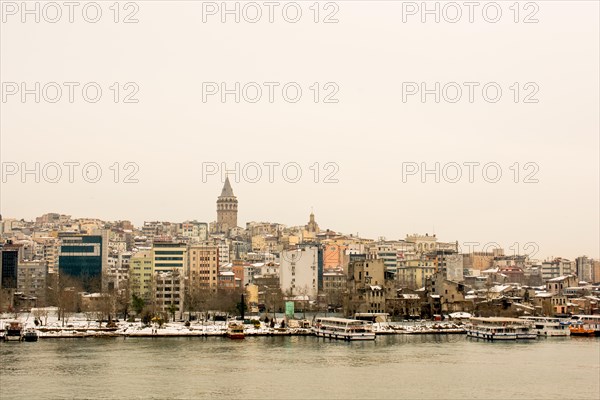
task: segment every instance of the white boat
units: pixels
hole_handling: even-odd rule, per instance
[[[568,325],[561,322],[559,318],[544,317],[526,316],[521,317],[521,319],[533,322],[532,330],[539,336],[551,337],[558,336],[570,336],[570,331]]]
[[[520,319],[512,318],[488,317],[490,318],[477,318],[473,317],[471,322],[467,327],[467,336],[477,338],[489,340],[506,340],[529,339],[535,339],[538,335],[531,330],[532,326],[530,321]]]
[[[389,322],[390,322],[389,313],[355,313],[353,317],[356,320],[366,321],[371,323],[372,330],[376,334],[382,334],[393,333],[394,331]]]
[[[372,324],[367,321],[333,317],[319,317],[315,319],[312,328],[314,334],[319,337],[346,340],[373,340],[376,338],[372,328]]]

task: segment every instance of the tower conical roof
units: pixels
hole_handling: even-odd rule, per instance
[[[228,176],[226,176],[226,179],[220,197],[235,197],[233,191],[233,190],[229,181]]]

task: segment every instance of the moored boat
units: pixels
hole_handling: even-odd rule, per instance
[[[34,328],[28,328],[23,335],[23,340],[27,342],[33,342],[38,341],[38,335]]]
[[[572,336],[600,336],[600,315],[575,315],[571,317],[569,329]]]
[[[245,337],[243,324],[240,324],[232,323],[228,325],[227,336],[231,339],[244,339]]]
[[[312,329],[314,334],[319,337],[346,340],[375,340],[375,334],[372,328],[372,324],[367,321],[333,317],[319,317],[314,319],[314,323]]]
[[[539,336],[549,337],[562,336],[570,336],[570,331],[568,325],[562,323],[559,318],[544,317],[526,316],[521,317],[521,319],[533,322],[532,331],[534,332]]]
[[[8,326],[5,327],[5,331],[4,340],[7,341],[21,341],[22,339],[22,331],[23,329],[22,324],[16,321],[11,321],[13,322],[9,322]]]
[[[471,322],[467,327],[467,336],[482,339],[495,341],[498,340],[536,339],[537,335],[531,328],[531,323],[522,319],[493,317],[484,318],[480,317],[473,317]]]

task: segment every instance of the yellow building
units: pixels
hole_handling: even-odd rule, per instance
[[[130,289],[132,294],[148,300],[152,298],[154,266],[153,265],[153,256],[150,250],[140,251],[133,255],[130,260],[130,265],[129,269],[130,273]]]
[[[189,260],[188,263],[189,267],[188,271],[189,285],[190,290],[209,289],[216,290],[218,286],[219,268],[219,249],[218,245],[199,244],[190,245],[188,256]]]
[[[473,252],[471,253],[464,254],[464,268],[474,270],[481,271],[492,268],[494,259],[498,254],[494,252]]]
[[[414,265],[412,260],[408,262],[408,266],[397,268],[397,279],[401,286],[411,289],[417,289],[425,286],[426,280],[435,274],[436,268],[432,262],[428,265]]]
[[[256,252],[264,252],[266,249],[266,245],[265,236],[261,235],[255,235],[251,237],[252,243],[252,250]]]
[[[252,284],[248,284],[246,287],[246,302],[248,306],[249,311],[252,312],[258,312],[259,292],[259,287],[256,285]]]

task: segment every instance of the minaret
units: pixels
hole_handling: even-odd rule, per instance
[[[221,233],[227,233],[231,229],[237,227],[237,222],[238,202],[236,197],[233,192],[233,191],[227,175],[221,194],[217,200],[217,231]]]

